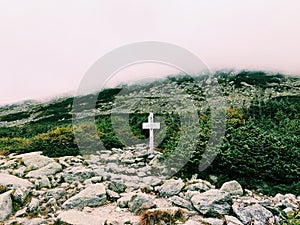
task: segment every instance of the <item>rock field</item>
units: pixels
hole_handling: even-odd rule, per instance
[[[280,214],[279,209],[287,213],[294,210],[299,210],[300,198],[291,194],[284,195],[278,194],[274,197],[257,194],[249,190],[244,190],[237,181],[226,182],[220,189],[216,189],[210,182],[199,179],[195,176],[189,180],[184,180],[174,177],[167,177],[165,171],[159,164],[160,152],[153,155],[148,154],[146,145],[139,145],[122,149],[103,150],[85,157],[79,156],[75,157],[71,156],[52,159],[44,156],[39,152],[18,155],[0,156],[0,218],[1,224],[44,225],[42,224],[107,225],[139,224],[144,225],[151,224],[174,224],[197,225],[203,224],[220,225],[226,224],[231,225],[265,225],[278,224],[285,219]]]

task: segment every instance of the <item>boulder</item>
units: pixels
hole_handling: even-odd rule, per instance
[[[152,187],[160,185],[162,182],[162,180],[154,176],[147,176],[142,178],[141,177],[141,182],[147,185],[154,186]]]
[[[200,194],[194,195],[191,199],[191,201],[196,210],[200,212],[202,214],[206,216],[208,216],[217,217],[221,215],[226,215],[230,213],[232,200],[230,195],[229,193],[220,191],[215,189],[212,189]]]
[[[110,183],[109,181],[108,188],[109,189],[117,193],[121,193],[125,191],[126,187],[126,186],[123,181],[111,181]]]
[[[153,200],[149,195],[142,193],[137,193],[132,195],[130,200],[128,203],[128,207],[131,212],[138,213],[142,210],[153,208],[155,205],[154,201]]]
[[[13,191],[8,191],[0,195],[0,221],[4,221],[7,217],[11,215],[12,211],[12,205],[11,192]]]
[[[192,181],[187,183],[187,185],[185,189],[189,191],[196,191],[203,192],[208,190],[213,189],[216,187],[207,181],[199,179],[195,179],[193,180]]]
[[[55,198],[53,199],[59,200],[61,198],[65,195],[65,190],[62,188],[54,188],[56,189],[51,189],[46,191],[45,193],[45,197],[46,199]]]
[[[98,225],[105,224],[105,219],[102,218],[100,214],[99,216],[90,215],[86,213],[76,210],[67,210],[69,211],[62,212],[58,217],[61,221],[67,223],[67,224],[78,225]]]
[[[46,176],[53,175],[61,171],[62,170],[62,166],[59,163],[53,162],[43,167],[36,170],[31,171],[25,176],[28,178],[40,178]]]
[[[164,197],[168,197],[179,194],[180,192],[183,188],[185,184],[181,179],[176,180],[174,179],[170,179],[165,181],[162,186],[158,187],[157,189],[159,192],[160,196]]]
[[[232,195],[243,195],[243,191],[242,187],[237,181],[233,180],[234,181],[225,182],[220,189],[222,191],[224,191],[230,193]]]
[[[191,210],[193,210],[193,205],[189,202],[191,201],[187,201],[187,200],[182,198],[178,196],[173,196],[168,199],[175,205],[183,208],[185,208]]]
[[[45,166],[51,163],[55,162],[54,159],[52,159],[42,155],[42,152],[31,152],[33,153],[28,153],[16,156],[18,157],[16,158],[21,158],[23,162],[26,167],[29,167],[37,169]]]
[[[47,176],[42,176],[41,178],[36,180],[35,183],[36,188],[41,188],[45,187],[46,188],[50,188],[51,186],[51,185],[50,181]]]
[[[234,203],[232,207],[234,212],[239,220],[244,224],[251,223],[255,225],[264,225],[269,223],[270,224],[274,224],[275,219],[272,213],[268,210],[262,206],[258,204],[252,205],[246,207],[240,206],[236,203]]]
[[[32,188],[35,186],[32,183],[24,179],[19,178],[15,176],[3,173],[0,173],[0,185],[10,188],[16,189],[17,188]]]
[[[90,207],[95,207],[103,205],[106,201],[106,190],[104,185],[102,184],[94,184],[89,186],[85,189],[76,195],[72,197],[65,202],[63,203],[62,208],[67,209],[72,209],[74,208],[81,209],[87,206]]]
[[[80,167],[72,167],[64,171],[63,177],[65,181],[70,183],[74,181],[78,181],[82,182],[94,176],[95,176],[95,172],[91,169],[88,169],[84,167],[78,166]]]

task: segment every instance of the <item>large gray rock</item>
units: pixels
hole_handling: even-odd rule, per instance
[[[4,221],[10,214],[11,216],[12,210],[12,205],[11,192],[13,191],[9,191],[0,195],[0,221]]]
[[[147,185],[156,186],[160,185],[162,182],[162,180],[154,176],[147,176],[142,178],[141,177],[141,182]]]
[[[36,170],[31,171],[25,176],[28,178],[40,178],[46,176],[53,175],[61,171],[62,170],[62,166],[59,163],[53,162],[43,167]]]
[[[48,200],[52,198],[56,199],[57,200],[58,200],[64,196],[65,194],[65,190],[62,188],[56,188],[54,189],[50,189],[45,192],[45,198]]]
[[[78,194],[72,197],[65,202],[63,203],[62,207],[65,209],[72,209],[74,208],[81,209],[87,206],[90,207],[95,207],[103,205],[106,201],[106,190],[104,185],[102,184],[94,184],[89,186]]]
[[[109,189],[117,193],[121,193],[125,191],[126,187],[126,186],[123,181],[111,181],[108,185],[108,189]]]
[[[293,208],[291,209],[295,210],[300,206],[298,206],[300,202],[299,200],[297,200],[296,196],[292,194],[288,194],[284,195],[280,194],[276,194],[276,196],[272,199],[274,203],[275,203],[277,208]]]
[[[30,189],[23,187],[19,187],[21,188],[17,188],[13,193],[12,191],[12,197],[14,201],[22,205],[25,201],[30,192]]]
[[[230,193],[232,195],[243,195],[243,191],[242,187],[237,181],[233,180],[234,181],[225,182],[220,189],[222,191],[224,191]]]
[[[253,205],[245,207],[241,207],[236,203],[234,203],[232,207],[234,212],[240,221],[244,224],[251,224],[249,223],[256,225],[264,225],[269,223],[270,224],[274,224],[275,220],[275,219],[272,213],[268,210],[262,206],[258,204]]]
[[[132,194],[130,201],[128,203],[128,207],[131,212],[137,213],[141,210],[149,209],[155,206],[155,204],[152,198],[146,194],[142,193]]]
[[[181,179],[176,180],[174,179],[170,179],[165,181],[162,186],[158,187],[158,190],[161,196],[165,197],[174,196],[172,195],[177,195],[183,188],[185,184]]]
[[[213,189],[216,187],[209,182],[204,180],[199,179],[195,179],[195,180],[190,181],[192,182],[187,183],[187,185],[185,189],[189,191],[196,191],[203,192],[208,190]]]
[[[105,224],[105,219],[100,215],[98,216],[90,215],[86,213],[76,210],[69,210],[64,212],[63,212],[60,214],[59,214],[58,218],[63,222],[74,225],[100,225]]]
[[[31,167],[35,169],[37,169],[45,166],[51,163],[55,162],[54,159],[52,159],[42,155],[42,152],[31,152],[33,153],[28,153],[16,156],[17,158],[21,158],[23,162],[26,167]]]
[[[200,212],[202,214],[206,216],[219,217],[217,216],[229,214],[231,207],[232,200],[230,194],[225,192],[220,191],[215,189],[212,189],[200,194],[194,195],[191,199],[191,201],[196,210]]]
[[[178,196],[173,196],[168,199],[175,205],[183,208],[185,208],[191,210],[193,210],[193,207],[191,203],[185,199],[182,198]]]
[[[94,176],[95,176],[95,172],[91,169],[88,169],[84,167],[78,166],[80,167],[72,167],[69,169],[65,170],[63,176],[65,181],[71,183],[69,182],[78,181],[82,182],[84,181]]]
[[[121,208],[127,208],[128,206],[128,204],[134,194],[135,193],[128,193],[122,196],[122,197],[117,200],[117,206]]]
[[[37,188],[41,188],[46,187],[44,188],[49,188],[51,187],[51,183],[48,177],[47,176],[43,176],[39,178],[40,179],[35,180],[35,184]]]
[[[19,178],[15,176],[3,173],[0,173],[0,185],[7,187],[10,187],[15,189],[18,188],[32,188],[35,186],[32,183],[24,179]]]

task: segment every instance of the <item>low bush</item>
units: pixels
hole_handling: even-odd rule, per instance
[[[44,155],[51,157],[59,157],[68,155],[71,156],[75,156],[79,154],[80,153],[74,137],[74,134],[72,126],[67,126],[63,127],[59,127],[46,133],[44,133],[40,134],[33,138],[33,142],[31,148],[35,150],[36,151],[42,151]]]

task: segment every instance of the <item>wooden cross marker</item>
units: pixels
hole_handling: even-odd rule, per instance
[[[153,113],[150,113],[150,114],[148,118],[148,123],[143,123],[143,129],[149,129],[150,135],[149,140],[150,138],[150,143],[149,145],[150,149],[150,153],[151,155],[154,151],[154,129],[160,129],[160,123],[156,123],[154,122],[154,118]]]

